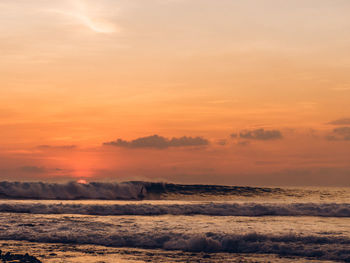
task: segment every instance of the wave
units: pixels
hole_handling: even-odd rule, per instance
[[[198,234],[162,233],[150,232],[139,234],[93,234],[81,232],[77,233],[56,232],[32,232],[28,230],[24,232],[18,231],[10,233],[0,233],[0,240],[16,240],[47,243],[60,243],[100,245],[114,247],[129,247],[149,249],[179,250],[189,252],[197,252],[216,253],[220,252],[235,253],[277,254],[281,256],[292,256],[307,257],[325,260],[333,260],[350,262],[350,239],[346,237],[329,237],[313,235],[303,235],[291,234],[281,235],[249,233],[250,234],[228,234],[208,233]]]
[[[140,183],[96,183],[82,184],[74,182],[63,184],[56,184],[40,182],[0,182],[0,198],[5,199],[42,199],[65,200],[90,199],[115,200],[139,200],[144,198],[146,194],[146,188]]]
[[[64,184],[59,184],[40,182],[0,182],[0,198],[5,199],[43,199],[66,200],[89,199],[114,200],[130,200],[153,199],[160,199],[164,198],[168,195],[189,196],[197,195],[218,196],[225,196],[229,195],[240,196],[255,196],[282,193],[287,191],[279,188],[240,187],[236,186],[197,185],[188,185],[131,181],[133,182],[115,183],[104,183],[94,182],[86,184],[82,184],[75,182],[71,182]]]
[[[274,204],[268,203],[208,203],[186,204],[149,204],[145,203],[131,204],[111,204],[107,205],[93,204],[67,204],[57,203],[53,204],[31,203],[8,203],[4,204],[0,204],[0,212],[15,213],[48,214],[71,214],[94,215],[101,215],[105,216],[112,215],[137,215],[141,216],[174,215],[197,215],[220,216],[248,216],[252,217],[263,216],[306,216],[329,217],[350,217],[350,204],[326,203],[291,203],[287,204],[283,203]]]

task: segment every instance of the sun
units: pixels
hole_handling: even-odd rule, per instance
[[[87,181],[83,179],[80,179],[76,181],[77,183],[82,184],[88,184],[88,182]]]

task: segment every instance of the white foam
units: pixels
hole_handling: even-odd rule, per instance
[[[159,233],[152,231],[140,235],[127,231],[123,234],[93,233],[91,231],[81,232],[72,232],[69,228],[65,229],[61,228],[57,231],[41,231],[37,232],[27,228],[25,230],[16,228],[19,230],[10,232],[0,232],[0,239],[5,240],[24,240],[33,242],[50,243],[61,243],[84,244],[100,245],[116,247],[130,247],[150,249],[180,250],[191,252],[198,252],[215,253],[219,252],[236,253],[277,254],[283,256],[292,256],[311,257],[326,260],[333,260],[350,262],[350,239],[343,237],[332,237],[306,236],[290,234],[282,235],[249,233],[251,234],[215,234],[211,233],[199,234]]]
[[[68,203],[53,203],[49,204],[33,202],[28,203],[12,202],[0,204],[0,212],[22,213],[43,214],[71,214],[94,215],[152,215],[199,215],[222,216],[248,216],[252,217],[263,216],[307,216],[330,217],[350,217],[350,204],[326,203],[231,203],[181,203],[177,204],[147,203],[105,204],[88,204],[78,203],[74,204]]]

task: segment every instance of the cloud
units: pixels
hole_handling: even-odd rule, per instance
[[[341,118],[343,119],[338,119],[330,122],[327,124],[334,125],[350,125],[350,118]]]
[[[273,140],[280,139],[283,137],[281,132],[278,130],[268,130],[260,129],[257,129],[253,130],[245,130],[240,132],[240,138],[256,140]]]
[[[114,33],[121,30],[113,23],[107,21],[103,14],[94,11],[100,9],[104,5],[92,6],[91,2],[78,0],[73,0],[75,1],[70,1],[71,5],[65,8],[59,8],[46,10],[46,11],[58,14],[67,17],[74,19],[78,23],[88,28],[94,32],[99,33],[109,34]],[[107,9],[104,10],[107,11]]]
[[[218,141],[217,139],[217,144],[223,146],[225,146],[227,144],[227,140],[225,139],[219,139]]]
[[[75,145],[41,145],[37,146],[38,149],[47,150],[56,150],[54,149],[61,150],[70,150],[75,149],[78,147]]]
[[[248,141],[239,141],[238,140],[237,145],[242,146],[247,146],[251,143]]]
[[[232,138],[237,138],[238,136],[238,134],[237,133],[233,133],[229,136]]]
[[[333,129],[332,133],[326,136],[326,139],[332,141],[350,141],[350,127],[341,127]]]
[[[44,167],[30,166],[24,166],[20,167],[20,169],[22,172],[29,173],[42,173],[46,172],[46,169]]]
[[[330,90],[341,91],[346,91],[350,90],[350,87],[335,87],[337,88],[333,88]]]
[[[153,136],[142,137],[131,141],[127,141],[122,139],[117,139],[116,141],[108,142],[104,143],[104,145],[127,148],[150,148],[163,149],[171,147],[177,147],[200,146],[205,146],[209,144],[208,140],[201,137],[190,137],[184,136],[182,137],[169,139],[158,135],[151,135]]]
[[[19,176],[19,179],[25,178],[29,178],[33,179],[39,176],[40,177],[45,176],[51,176],[52,178],[67,177],[71,177],[71,176],[74,172],[74,170],[70,169],[54,167],[40,166],[33,164],[35,165],[26,165],[17,167],[9,168],[5,171],[7,175],[11,178],[15,178]]]

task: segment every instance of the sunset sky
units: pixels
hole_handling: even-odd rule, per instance
[[[123,181],[134,180],[241,185],[299,185],[350,186],[350,0],[342,0],[98,0],[0,0],[0,180],[21,181],[48,181],[57,182],[83,179],[89,181]]]

